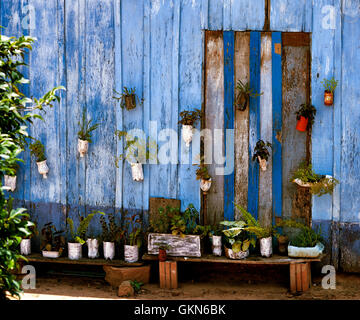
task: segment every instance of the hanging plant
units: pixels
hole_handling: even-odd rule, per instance
[[[19,166],[17,162],[15,162],[8,166],[8,167],[4,176],[4,189],[11,190],[9,191],[14,192],[16,188],[17,174],[17,172],[19,168]]]
[[[78,150],[80,154],[80,157],[84,157],[88,150],[88,144],[92,142],[91,138],[92,136],[91,132],[97,129],[99,125],[100,124],[97,124],[91,125],[92,120],[91,118],[88,122],[86,119],[86,114],[85,109],[82,114],[82,121],[80,124],[80,120],[78,123],[80,127],[80,131],[78,131]]]
[[[237,83],[236,88],[237,93],[236,93],[234,105],[235,105],[235,108],[241,111],[245,111],[248,106],[250,101],[250,97],[255,98],[262,95],[264,93],[260,93],[260,94],[256,92],[251,88],[249,83],[244,84],[240,79]]]
[[[140,99],[136,94],[135,92],[136,88],[132,88],[128,89],[127,87],[124,87],[122,93],[120,93],[115,90],[114,91],[115,94],[119,95],[119,97],[113,96],[113,98],[119,101],[120,101],[120,107],[129,110],[136,108],[137,104],[142,105],[144,100],[145,99]]]
[[[332,106],[334,101],[334,92],[338,84],[338,81],[334,79],[334,77],[333,76],[330,80],[326,79],[325,79],[322,81],[321,82],[323,85],[325,89],[324,96],[324,104],[327,106]]]
[[[268,142],[266,144],[263,140],[259,140],[256,144],[256,145],[254,149],[254,154],[252,158],[252,162],[256,160],[259,164],[262,171],[266,171],[267,169],[267,162],[270,155],[270,153],[268,149],[271,149],[272,148],[272,144]]]
[[[47,160],[45,154],[45,149],[43,144],[38,140],[32,144],[31,143],[29,147],[30,149],[30,154],[36,158],[36,162],[38,167],[38,172],[42,175],[44,179],[47,179],[47,174],[49,171],[49,169],[47,165]]]
[[[182,124],[182,135],[183,139],[185,142],[187,147],[189,147],[192,140],[193,134],[193,129],[196,124],[201,118],[201,110],[197,109],[192,110],[194,111],[184,111],[180,112],[180,116],[181,118],[178,124]]]
[[[298,120],[297,124],[296,129],[303,132],[311,128],[314,123],[315,116],[317,111],[315,107],[309,103],[310,104],[306,103],[301,105],[299,110],[295,112],[297,120]]]
[[[202,163],[201,162],[198,166],[198,168],[196,171],[196,179],[199,180],[200,180],[200,187],[202,191],[206,194],[209,190],[211,186],[212,180],[207,167]]]

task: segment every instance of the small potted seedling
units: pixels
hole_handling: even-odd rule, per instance
[[[266,144],[263,140],[259,140],[256,144],[255,148],[254,149],[254,154],[252,158],[252,161],[257,161],[259,164],[262,171],[266,171],[267,169],[267,162],[270,155],[270,153],[268,149],[271,149],[272,148],[272,144],[268,142]]]
[[[30,144],[30,152],[32,156],[35,156],[37,165],[38,167],[38,172],[42,175],[44,179],[47,179],[47,174],[49,171],[49,169],[47,165],[47,160],[45,154],[45,149],[43,144],[38,140],[32,144]]]
[[[82,123],[78,122],[78,123],[80,127],[80,131],[78,131],[78,150],[80,154],[80,157],[84,157],[85,155],[88,151],[88,144],[92,142],[91,138],[92,136],[91,132],[97,129],[99,125],[100,124],[95,124],[91,125],[92,120],[91,118],[88,122],[86,119],[86,113],[84,109],[82,116]]]
[[[201,110],[197,109],[192,110],[194,111],[184,111],[180,112],[180,115],[181,119],[178,124],[182,124],[182,134],[183,140],[184,140],[187,147],[189,147],[192,140],[193,134],[193,129],[196,124],[201,118]]]
[[[212,180],[207,168],[204,164],[202,164],[202,163],[198,165],[198,169],[196,171],[196,179],[199,180],[200,180],[200,187],[202,191],[203,191],[205,195],[209,190],[211,186]]]
[[[139,255],[139,249],[141,246],[142,242],[141,221],[137,214],[133,214],[132,216],[124,218],[126,222],[125,229],[125,240],[126,242],[124,246],[124,258],[125,262],[133,263],[138,261]]]
[[[15,161],[12,165],[7,168],[6,173],[4,176],[4,188],[11,191],[12,192],[14,192],[16,188],[17,175],[17,171],[19,167],[18,163],[16,162]]]
[[[310,103],[301,104],[301,105],[299,110],[295,112],[297,120],[296,130],[303,132],[305,131],[313,125],[315,117],[317,111],[315,107]]]
[[[327,106],[332,106],[334,101],[334,92],[338,84],[338,81],[334,79],[334,77],[333,76],[330,80],[326,79],[325,79],[322,81],[321,82],[323,85],[325,89],[324,96],[324,104]]]
[[[241,111],[245,111],[248,106],[250,101],[250,97],[255,98],[262,95],[264,93],[260,93],[260,94],[256,92],[251,88],[249,83],[244,84],[240,79],[237,83],[236,90],[237,92],[235,98],[235,103],[234,101],[235,108]]]
[[[102,232],[101,239],[103,243],[103,248],[104,258],[112,260],[115,256],[115,242],[119,240],[123,237],[124,233],[121,228],[117,225],[115,220],[115,216],[113,213],[109,213],[108,216],[108,223],[107,223],[105,218],[102,214],[100,217],[100,223],[102,228]]]
[[[138,102],[141,106],[143,103],[144,99],[140,99],[136,94],[135,92],[135,88],[131,88],[129,89],[126,87],[124,87],[122,93],[120,93],[115,90],[114,91],[115,94],[119,95],[119,97],[113,96],[113,98],[121,102],[120,103],[121,108],[126,108],[127,110],[131,110],[135,108],[136,108]]]
[[[64,249],[65,245],[65,237],[61,234],[65,231],[61,230],[57,231],[56,227],[54,226],[52,222],[48,222],[50,223],[45,224],[42,230],[41,229],[42,238],[42,242],[40,248],[44,257],[51,258],[56,258],[60,257]]]

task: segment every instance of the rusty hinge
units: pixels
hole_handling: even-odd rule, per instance
[[[274,48],[275,53],[281,55],[281,43],[275,43]]]

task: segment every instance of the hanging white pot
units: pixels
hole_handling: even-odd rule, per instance
[[[207,180],[203,179],[201,179],[200,186],[201,190],[206,193],[207,192],[208,192],[211,186],[212,180],[211,178]]]
[[[24,256],[32,254],[31,253],[31,239],[22,239],[20,243],[20,254]]]
[[[43,160],[45,161],[37,162],[38,170],[38,172],[42,175],[43,175],[44,180],[45,179],[47,179],[47,174],[49,171],[49,169],[47,165],[47,160]]]
[[[264,158],[263,160],[259,155],[258,158],[258,159],[260,167],[262,171],[266,171],[267,169],[267,162]]]
[[[142,164],[140,163],[131,163],[132,175],[133,180],[136,181],[143,181],[144,179]]]
[[[16,188],[16,186],[17,176],[4,175],[4,187],[7,187],[11,190],[10,191],[14,192]]]
[[[187,147],[189,147],[192,140],[193,134],[193,126],[191,125],[182,125],[182,134],[183,140],[184,140]]]
[[[260,250],[261,256],[265,257],[269,257],[272,256],[273,251],[272,248],[272,237],[267,237],[269,238],[264,238],[260,239]]]
[[[84,157],[87,153],[88,152],[88,148],[89,142],[86,140],[84,140],[78,139],[78,150],[80,154],[80,157]]]
[[[212,251],[214,256],[221,256],[222,254],[222,237],[220,236],[212,236]]]
[[[247,258],[249,255],[249,250],[245,251],[234,252],[233,250],[228,248],[225,245],[225,256],[230,259],[234,259],[239,260]]]
[[[112,260],[115,256],[115,243],[113,242],[103,242],[103,246],[104,256],[105,259],[109,259]]]
[[[97,239],[89,239],[85,242],[87,242],[88,250],[88,258],[94,259],[99,257],[99,250],[98,252],[99,247],[99,243]]]
[[[68,258],[71,260],[78,260],[82,258],[82,245],[79,243],[68,243]]]
[[[138,247],[136,244],[135,246],[125,245],[124,248],[124,257],[125,261],[130,263],[137,262],[138,260]]]

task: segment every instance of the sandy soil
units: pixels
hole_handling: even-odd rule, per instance
[[[154,283],[143,286],[143,290],[132,299],[159,300],[213,299],[224,300],[270,300],[274,299],[281,300],[327,300],[331,299],[352,300],[360,300],[360,275],[342,274],[337,274],[337,280],[336,289],[332,290],[326,290],[321,288],[321,277],[313,278],[313,286],[308,292],[296,295],[289,293],[288,289],[284,284],[249,281],[223,282],[225,281],[205,282],[199,282],[195,283],[192,281],[182,282],[179,289],[173,290],[160,289],[156,283]],[[48,276],[37,277],[36,290],[26,290],[22,296],[22,300],[64,300],[105,299],[109,300],[118,299],[115,288],[113,288],[102,279],[67,276]]]

